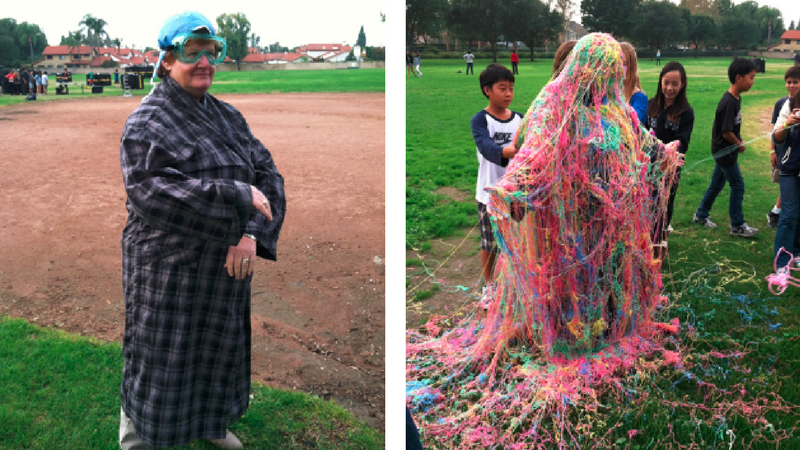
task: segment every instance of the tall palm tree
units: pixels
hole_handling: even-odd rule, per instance
[[[78,53],[80,56],[80,47],[85,40],[81,30],[78,30],[74,32],[69,32],[68,37],[64,40],[65,44],[69,46],[68,51],[69,54],[72,54],[73,49],[78,48]]]
[[[87,28],[87,35],[92,34],[94,35],[94,39],[96,44],[94,48],[95,49],[99,48],[99,40],[102,35],[105,35],[108,39],[108,34],[105,30],[105,27],[109,24],[101,18],[96,18],[91,14],[86,14],[78,24]],[[97,53],[96,49],[94,53]]]

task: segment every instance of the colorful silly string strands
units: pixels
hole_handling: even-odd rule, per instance
[[[632,440],[642,426],[641,397],[690,412],[697,425],[712,426],[722,434],[729,427],[717,417],[730,417],[730,411],[744,410],[742,416],[752,421],[763,420],[768,411],[788,411],[791,407],[774,395],[758,405],[739,403],[736,391],[713,390],[707,379],[715,373],[741,374],[738,357],[719,353],[691,362],[683,356],[677,320],[659,324],[653,317],[658,307],[667,305],[660,295],[659,261],[653,261],[650,234],[653,219],[664,212],[667,196],[680,158],[673,145],[666,148],[641,130],[621,91],[623,72],[619,47],[609,35],[592,34],[579,41],[559,77],[543,89],[526,115],[521,136],[524,145],[504,179],[493,188],[490,207],[502,253],[497,266],[498,295],[487,311],[478,310],[464,321],[433,315],[420,333],[409,331],[407,350],[407,398],[423,432],[427,447],[468,449],[503,448],[612,448],[622,428]],[[668,393],[651,387],[666,384],[658,375],[663,372],[672,378],[673,389],[705,389],[707,402],[676,399]],[[657,419],[669,423],[669,412],[659,409]],[[622,414],[605,416],[613,403]],[[694,367],[704,367],[702,378],[689,370]],[[700,448],[680,444],[675,437],[672,448]],[[706,403],[723,405],[723,409],[706,407]]]
[[[795,258],[795,256],[781,247],[775,257],[774,264],[775,273],[771,274],[766,277],[770,292],[776,295],[782,295],[789,286],[800,287],[800,279],[792,276],[792,272],[800,271],[798,264],[800,258]],[[789,255],[789,260],[786,266],[782,267],[778,267],[778,260],[781,253],[785,253]]]
[[[737,151],[742,146],[746,146],[750,144],[764,139],[771,138],[773,131],[748,141],[744,142],[740,145],[732,145],[724,148],[718,151],[715,155],[701,160],[694,163],[689,166],[686,166],[684,170],[689,170],[695,167],[700,164],[720,158],[724,157]],[[799,125],[795,124],[796,125],[787,126],[786,129],[790,130]]]

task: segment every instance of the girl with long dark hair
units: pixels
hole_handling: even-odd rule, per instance
[[[665,144],[676,140],[680,141],[679,153],[687,154],[694,123],[694,112],[687,99],[686,93],[687,87],[687,77],[684,67],[680,63],[673,61],[664,65],[659,77],[656,95],[648,102],[647,120],[643,125],[650,130],[654,130],[657,138]],[[656,217],[654,227],[654,242],[662,241],[664,235],[663,230],[668,228],[672,218],[674,201],[681,171],[680,166],[677,170],[675,182],[672,186],[669,198],[666,217]]]

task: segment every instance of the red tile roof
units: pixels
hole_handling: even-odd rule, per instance
[[[800,30],[788,30],[784,32],[784,33],[781,37],[781,39],[800,39]]]
[[[86,46],[74,47],[70,50],[70,47],[66,45],[59,46],[47,46],[41,55],[63,55],[72,54],[76,55],[81,54],[90,54],[90,47]]]

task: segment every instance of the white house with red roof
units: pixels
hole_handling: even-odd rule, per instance
[[[47,46],[42,53],[42,59],[34,62],[33,66],[39,68],[79,68],[98,67],[107,61],[113,61],[121,68],[131,66],[154,65],[158,58],[158,51],[146,53],[134,49],[106,47],[92,48],[87,46],[73,47],[62,45],[60,46]]]
[[[353,47],[343,44],[308,44],[297,49],[296,52],[300,54],[306,55],[313,59],[316,59],[320,58],[327,62],[344,62],[351,51]]]
[[[767,48],[772,51],[777,51],[796,52],[800,51],[800,30],[787,30],[781,35],[780,42],[772,45]]]

